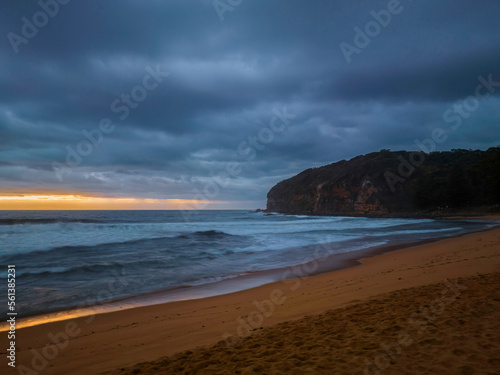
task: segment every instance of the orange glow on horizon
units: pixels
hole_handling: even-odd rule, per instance
[[[132,197],[120,198],[95,197],[76,194],[28,194],[26,195],[16,195],[0,196],[0,210],[123,210],[146,209],[164,209],[168,210],[195,209],[204,209],[213,204],[221,203],[223,202],[212,201],[181,199],[166,199],[134,198]]]

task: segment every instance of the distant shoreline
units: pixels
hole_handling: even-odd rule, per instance
[[[281,212],[264,209],[259,209],[250,212],[261,212],[265,214],[297,215],[312,216],[348,217],[384,218],[420,219],[437,219],[442,220],[451,219],[469,219],[500,220],[500,213],[491,210],[451,211],[435,211],[428,213],[411,212],[403,213],[341,213],[320,213],[288,212]]]

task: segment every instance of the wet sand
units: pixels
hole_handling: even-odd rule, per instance
[[[307,277],[280,281],[244,291],[195,300],[175,302],[126,310],[45,324],[18,330],[16,339],[17,349],[17,365],[41,374],[88,374],[105,373],[130,366],[142,361],[150,361],[202,345],[212,345],[225,338],[219,345],[227,349],[227,344],[234,347],[241,344],[240,339],[250,334],[249,340],[255,340],[261,329],[288,321],[294,321],[307,315],[324,313],[329,310],[357,304],[382,294],[407,288],[417,287],[452,279],[500,271],[500,228],[488,231],[411,247],[363,259],[362,265],[350,268]],[[2,374],[19,373],[6,367],[4,360],[0,367]],[[5,333],[2,333],[2,349],[7,343]]]

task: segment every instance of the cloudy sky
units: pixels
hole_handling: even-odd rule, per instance
[[[473,1],[397,0],[370,1],[184,0],[86,0],[62,0],[20,1],[2,1],[0,24],[0,208],[48,208],[47,199],[68,204],[76,200],[90,208],[265,208],[266,193],[274,184],[305,169],[383,149],[414,150],[440,128],[446,137],[432,143],[438,151],[459,148],[485,149],[500,144],[500,27],[498,21],[500,2],[492,0]]]

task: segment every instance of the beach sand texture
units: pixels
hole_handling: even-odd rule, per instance
[[[458,279],[453,282],[439,283],[392,292],[352,306],[329,311],[320,315],[307,316],[296,321],[286,322],[256,332],[230,347],[223,340],[214,346],[187,351],[152,362],[139,364],[129,369],[115,371],[116,374],[359,374],[500,374],[500,272]]]
[[[402,331],[407,331],[415,342],[405,348],[392,365],[380,373],[409,374],[431,373],[442,374],[500,374],[498,332],[498,275],[493,274],[500,272],[500,228],[408,248],[361,260],[363,265],[288,282],[278,282],[240,292],[196,300],[182,301],[97,315],[89,322],[83,317],[21,329],[17,333],[17,364],[31,367],[35,352],[42,353],[44,349],[55,347],[48,335],[63,332],[68,323],[73,324],[78,334],[37,372],[41,374],[97,374],[129,371],[121,370],[145,361],[154,361],[163,356],[178,355],[162,365],[146,365],[142,368],[178,366],[183,363],[204,368],[205,373],[241,373],[336,373],[340,374],[363,373],[366,359],[375,365],[382,343],[391,344]],[[469,289],[461,291],[460,299],[448,304],[434,322],[430,322],[420,336],[407,321],[414,312],[439,297],[446,279],[453,283],[455,278],[474,277],[479,274],[487,276],[460,281]],[[275,304],[273,313],[263,317],[255,332],[230,354],[225,342],[219,343],[225,334],[237,335],[239,324],[257,311],[256,302],[268,301],[276,290],[281,291],[286,299],[282,304]],[[186,369],[167,373],[191,373]],[[5,374],[17,373],[7,367]],[[215,371],[209,366],[222,366]],[[275,358],[275,365],[266,361]],[[191,349],[191,354],[179,353]]]

